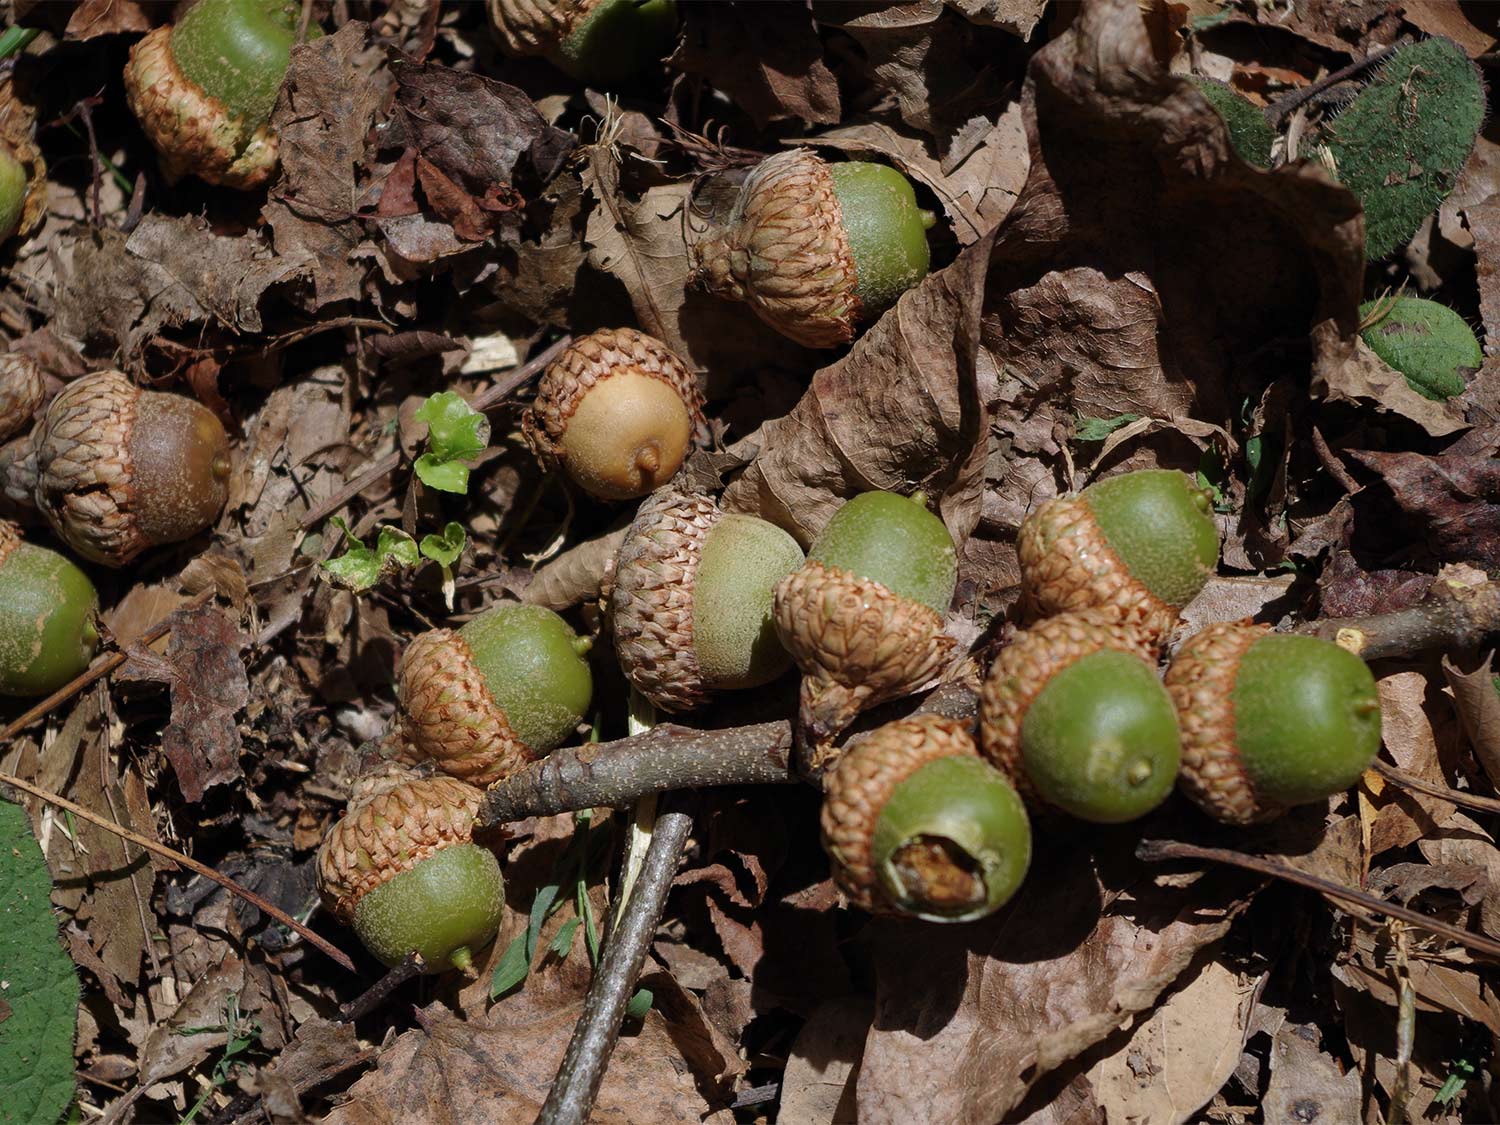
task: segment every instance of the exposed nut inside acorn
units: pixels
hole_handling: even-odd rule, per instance
[[[522,419],[527,439],[543,462],[560,465],[579,486],[601,499],[617,500],[643,496],[671,479],[693,446],[706,440],[707,426],[702,412],[703,400],[693,376],[680,359],[658,340],[632,328],[604,329],[578,339],[552,364],[539,382],[536,399]]]
[[[770,682],[790,667],[790,658],[777,637],[771,615],[777,583],[802,563],[804,554],[790,534],[755,516],[723,513],[712,499],[665,488],[644,502],[621,547],[615,568],[612,608],[616,650],[620,665],[633,686],[658,707],[676,712],[700,705],[712,691],[746,689]]]
[[[68,683],[88,666],[98,642],[98,598],[92,582],[75,564],[57,552],[24,541],[16,526],[0,519],[0,696],[42,696]]]
[[[910,181],[886,165],[858,162],[829,163],[804,148],[769,156],[749,174],[727,223],[695,237],[690,246],[697,283],[719,296],[747,302],[755,314],[782,334],[808,347],[832,347],[852,340],[857,325],[873,318],[928,274],[930,255],[926,234],[935,218],[919,208]]]
[[[217,417],[203,405],[181,395],[140,390],[118,371],[103,371],[76,379],[55,397],[32,436],[37,472],[35,501],[58,535],[79,555],[107,566],[124,566],[147,548],[188,539],[211,525],[225,504],[231,467],[227,435]]]
[[[835,879],[853,904],[872,911],[904,914],[938,922],[968,922],[992,913],[1012,897],[1025,876],[1032,850],[1029,823],[1022,801],[1004,776],[979,758],[965,724],[936,714],[917,714],[853,739],[833,770],[826,777],[822,818],[823,842],[833,864]]]
[[[405,650],[397,670],[399,718],[413,758],[430,762],[446,773],[476,785],[488,785],[561,745],[580,724],[592,700],[592,676],[585,657],[590,641],[576,635],[558,615],[542,607],[509,603],[492,607],[458,630],[436,629],[417,636]]]

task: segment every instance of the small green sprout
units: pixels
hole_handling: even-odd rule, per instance
[[[343,555],[330,559],[322,564],[335,583],[355,593],[360,593],[373,587],[387,574],[399,569],[418,565],[421,557],[416,541],[401,529],[389,526],[380,527],[373,550],[355,537],[343,519],[334,516],[330,521],[343,534],[349,545]]]
[[[467,492],[470,467],[465,463],[484,451],[488,444],[490,424],[482,413],[475,410],[456,392],[445,391],[428,397],[414,415],[415,419],[428,425],[427,450],[416,459],[413,469],[424,484],[437,490],[462,494]]]

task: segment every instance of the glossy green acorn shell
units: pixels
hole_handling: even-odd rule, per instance
[[[267,123],[289,64],[291,48],[295,45],[303,5],[295,0],[197,0],[174,25],[171,36],[171,53],[181,71],[206,93],[253,126]],[[306,32],[308,40],[322,36],[321,28],[310,22]]]
[[[792,660],[776,634],[773,616],[776,583],[803,564],[804,554],[794,538],[777,526],[753,516],[732,513],[723,515],[706,535],[693,588],[693,650],[706,685],[716,689],[745,689],[771,682],[788,669]]]
[[[832,517],[813,543],[807,559],[847,570],[886,586],[898,595],[926,605],[940,613],[946,613],[955,589],[957,572],[956,547],[941,519],[927,510],[922,493],[907,498],[892,492],[876,491],[859,494],[845,503]]]
[[[637,76],[672,52],[677,32],[678,14],[675,0],[599,0],[548,58],[561,69],[579,80],[602,83],[624,82]]]
[[[1196,596],[1218,564],[1219,544],[1210,498],[1183,473],[1175,470],[1138,470],[1103,480],[1086,488],[1082,494],[1098,527],[1127,570],[1155,596],[1171,606],[1184,606]]]
[[[98,640],[98,597],[89,577],[62,554],[22,541],[0,563],[0,696],[39,696],[58,689],[83,671],[92,659]]]
[[[393,967],[414,951],[421,955],[430,972],[453,968],[468,970],[474,955],[494,939],[503,915],[504,889],[499,863],[489,850],[467,842],[446,847],[364,894],[354,908],[353,927],[367,949],[382,962]]]
[[[490,609],[463,626],[458,633],[467,643],[491,696],[502,709],[514,732],[533,750],[543,754],[562,744],[580,723],[592,700],[592,675],[584,656],[590,643],[577,635],[559,615],[541,606],[506,603]]]
[[[9,151],[8,147],[0,142],[0,243],[13,236],[20,227],[30,184],[30,178],[24,165]]]
[[[934,215],[919,208],[913,186],[905,176],[887,165],[852,161],[829,164],[829,170],[855,266],[856,289],[865,317],[876,315],[927,275],[931,263],[926,231],[933,225]]]
[[[989,915],[1012,897],[1025,877],[1031,857],[1031,831],[1023,802],[1003,774],[976,756],[957,755],[928,762],[894,788],[877,819],[871,847],[878,880],[885,895],[902,913],[934,921],[968,921]],[[959,880],[950,897],[934,897],[929,882],[911,873],[925,849],[941,849],[944,867],[955,863],[972,877]]]
[[[1380,702],[1373,675],[1364,660],[1329,641],[1309,636],[1280,634],[1261,637],[1241,657],[1233,688],[1235,731],[1240,760],[1259,799],[1284,806],[1320,801],[1353,785],[1372,763],[1381,745]]]
[[[1043,800],[1078,818],[1101,823],[1119,823],[1141,817],[1163,802],[1174,789],[1181,757],[1181,743],[1174,706],[1153,668],[1135,654],[1104,649],[1082,657],[1052,676],[1028,708],[1021,729],[1022,763],[1026,779]]]

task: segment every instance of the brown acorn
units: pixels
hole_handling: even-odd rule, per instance
[[[1372,763],[1381,745],[1380,701],[1373,676],[1363,659],[1329,641],[1311,636],[1273,633],[1270,627],[1245,621],[1212,624],[1188,640],[1178,651],[1164,679],[1184,734],[1180,787],[1197,804],[1220,822],[1246,824],[1272,819],[1293,805],[1319,802],[1352,786]]]
[[[632,328],[602,329],[576,340],[548,369],[539,382],[536,399],[523,417],[523,430],[534,451],[546,463],[561,466],[575,482],[591,494],[611,501],[645,495],[672,478],[694,445],[706,443],[708,433],[702,397],[693,374],[663,342]]]
[[[200,403],[180,395],[140,390],[119,371],[102,371],[76,379],[54,398],[32,436],[37,472],[35,501],[61,539],[81,556],[108,566],[123,566],[149,547],[188,539],[212,524],[225,503],[231,465],[227,437],[217,417]]]
[[[0,352],[0,443],[31,428],[34,415],[44,401],[46,389],[45,379],[36,361],[26,354],[17,352]]]
[[[1208,496],[1183,473],[1173,470],[1132,471],[1095,483],[1077,494],[1052,499],[1026,518],[1020,530],[1017,543],[1025,602],[1032,617],[1082,610],[1105,610],[1160,639],[1176,625],[1180,611],[1203,587],[1218,561],[1218,537]]]
[[[1029,822],[1020,797],[1002,775],[980,759],[965,723],[927,712],[887,724],[851,741],[834,769],[826,777],[821,819],[824,848],[832,862],[835,880],[853,904],[869,911],[904,914],[938,922],[966,922],[992,913],[1013,895],[1027,871],[1031,849]]]
[[[1164,801],[1173,789],[1180,761],[1180,737],[1171,701],[1158,679],[1153,639],[1139,629],[1117,623],[1107,614],[1096,611],[1056,615],[1023,630],[999,653],[982,687],[980,730],[983,753],[1030,798],[1093,822],[1116,823],[1138,818]]]
[[[483,793],[462,781],[442,776],[422,778],[408,771],[388,770],[360,784],[345,816],[327,831],[317,857],[317,883],[323,902],[340,922],[353,926],[367,948],[384,963],[394,966],[413,951],[421,954],[430,972],[454,967],[472,973],[473,953],[490,943],[498,928],[504,904],[503,881],[493,853],[472,843],[475,816]]]
[[[37,473],[34,451],[29,435],[16,438],[0,447],[0,519],[8,519],[24,526],[34,526],[43,522],[35,504],[35,489]]]
[[[711,497],[685,494],[668,487],[646,499],[628,531],[617,558],[611,604],[616,650],[622,671],[638,691],[658,707],[671,711],[688,710],[704,702],[712,691],[745,689],[771,682],[788,668],[791,660],[777,638],[771,617],[776,583],[801,564],[804,556],[793,537],[774,525],[750,515],[722,512]]]

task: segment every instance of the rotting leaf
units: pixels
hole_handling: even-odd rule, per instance
[[[1444,562],[1466,562],[1492,570],[1500,569],[1500,463],[1491,450],[1488,454],[1443,454],[1432,456],[1414,452],[1349,452],[1349,456],[1379,474],[1410,535],[1407,540],[1410,545],[1421,544],[1432,557]],[[1379,492],[1361,493],[1355,507],[1374,516],[1369,505],[1377,503]],[[1381,503],[1378,519],[1389,522],[1391,508]]]
[[[1442,659],[1442,670],[1453,695],[1458,716],[1476,756],[1493,786],[1500,790],[1500,682],[1496,678],[1494,653],[1490,653],[1473,672],[1463,672],[1447,654]]]

